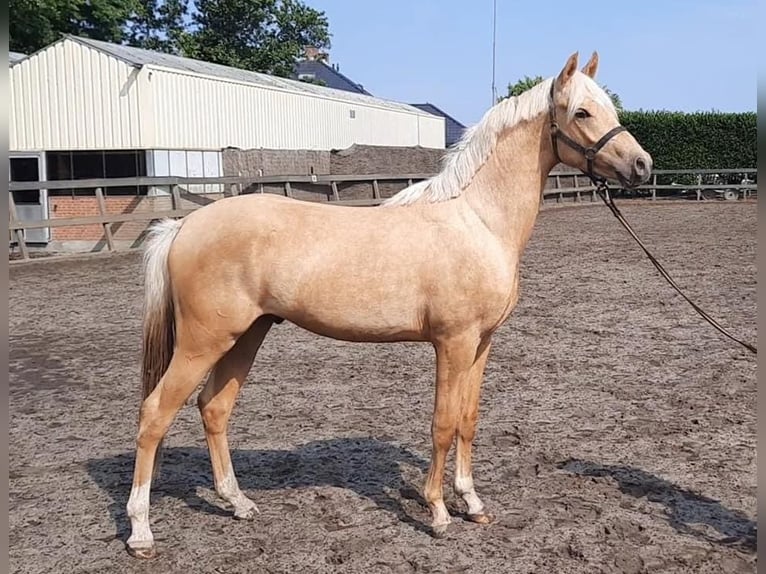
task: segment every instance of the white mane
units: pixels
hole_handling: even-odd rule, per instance
[[[444,156],[441,172],[429,179],[418,182],[402,190],[390,198],[382,202],[381,206],[409,205],[421,201],[431,203],[444,201],[457,197],[470,183],[477,171],[488,159],[496,145],[499,134],[504,130],[548,112],[550,104],[550,88],[554,78],[549,78],[520,95],[502,100],[487,111],[479,122],[465,131],[461,139]],[[568,112],[571,116],[587,97],[591,97],[616,115],[616,111],[610,98],[590,77],[578,71],[571,79],[568,107]]]

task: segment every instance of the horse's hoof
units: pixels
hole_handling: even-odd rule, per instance
[[[249,521],[253,520],[259,512],[258,508],[254,506],[249,508],[241,510],[235,510],[234,517],[236,520]]]
[[[484,512],[473,514],[468,514],[468,519],[474,523],[483,524],[488,524],[492,523],[495,519],[494,515]]]
[[[442,539],[446,537],[449,523],[443,523],[445,524],[432,525],[432,534],[433,538],[438,539]]]
[[[151,559],[156,557],[157,555],[156,547],[154,545],[143,547],[133,547],[127,544],[127,551],[129,555],[135,558],[142,559]]]

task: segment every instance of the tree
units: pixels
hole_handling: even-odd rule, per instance
[[[499,98],[504,99],[508,97],[516,97],[538,84],[544,81],[545,77],[539,76],[532,77],[526,76],[524,78],[519,80],[513,84],[508,83],[508,92],[506,96]]]
[[[533,77],[525,76],[525,77],[512,84],[508,84],[508,91],[507,95],[500,98],[501,100],[510,97],[517,96],[545,80],[545,78],[538,76]],[[609,96],[618,112],[620,112],[624,109],[619,95],[613,92],[605,86],[601,86]]]
[[[620,96],[616,93],[610,90],[606,85],[601,86],[612,101],[617,112],[623,112],[624,108],[622,104]]]
[[[125,37],[125,24],[140,8],[138,0],[9,0],[9,50],[25,53],[31,53],[59,39],[62,34],[72,34],[121,44]]]
[[[188,34],[184,20],[188,13],[188,0],[138,0],[140,7],[136,15],[127,25],[127,44],[150,50],[180,55],[184,53],[184,45],[188,40]]]
[[[38,0],[9,0],[9,50],[24,53],[30,53],[58,39],[57,29],[60,18],[57,7],[49,3]]]
[[[292,74],[295,64],[307,45],[321,50],[331,47],[327,18],[324,13],[309,7],[299,0],[10,0],[10,50],[31,53],[59,39],[62,33],[66,33],[195,58],[225,65],[287,77]]]
[[[193,16],[194,29],[188,37],[184,48],[188,56],[225,65],[287,77],[293,72],[295,61],[302,55],[305,45],[322,49],[331,46],[327,19],[324,13],[309,7],[297,0],[199,0],[196,4],[197,11]]]

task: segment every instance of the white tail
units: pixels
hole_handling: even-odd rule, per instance
[[[149,231],[144,254],[145,294],[145,317],[152,315],[166,306],[169,285],[167,263],[168,254],[173,241],[182,224],[181,220],[163,219],[152,226]]]

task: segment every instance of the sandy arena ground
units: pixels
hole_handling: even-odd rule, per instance
[[[600,573],[740,573],[756,571],[756,358],[714,330],[664,281],[604,206],[544,210],[540,217],[523,263],[521,302],[507,324],[497,333],[483,388],[474,470],[478,491],[498,520],[488,527],[462,520],[463,505],[451,492],[452,454],[445,489],[454,519],[446,539],[433,539],[428,532],[429,514],[419,494],[429,459],[433,350],[424,344],[364,345],[322,339],[286,323],[274,328],[262,349],[233,416],[230,439],[240,484],[262,511],[253,522],[237,522],[215,495],[200,417],[193,402],[180,413],[168,436],[161,476],[153,487],[151,521],[160,554],[153,562],[136,561],[124,552],[129,526],[124,510],[131,482],[139,393],[139,328],[142,293],[139,255],[133,254],[12,266],[10,274],[10,566],[17,573],[376,572]],[[756,203],[660,202],[656,204],[622,201],[624,213],[674,277],[705,310],[748,341],[756,340]]]

